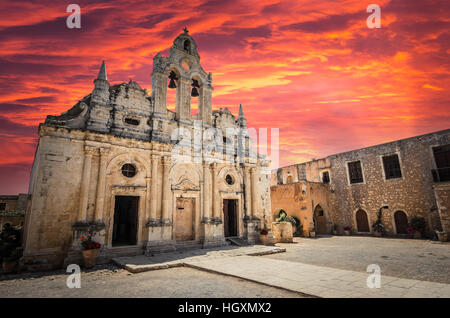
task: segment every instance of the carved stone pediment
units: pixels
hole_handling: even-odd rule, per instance
[[[200,190],[200,187],[187,178],[185,177],[181,177],[183,178],[180,178],[177,184],[173,185],[172,186],[172,190],[192,190],[196,191]]]

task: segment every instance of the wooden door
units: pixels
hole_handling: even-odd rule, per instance
[[[358,210],[356,213],[356,217],[357,229],[358,232],[370,232],[370,231],[367,214],[366,212],[362,210]]]
[[[319,204],[315,209],[314,216],[316,231],[317,234],[327,234],[326,217],[324,212],[322,208],[321,208]]]
[[[237,219],[236,200],[232,199],[224,199],[223,202],[223,212],[224,232],[224,236],[226,237],[230,237],[237,236]]]
[[[408,226],[408,222],[406,214],[402,211],[396,211],[394,215],[395,222],[397,234],[407,234],[407,230],[406,230]]]
[[[194,240],[194,211],[195,203],[194,198],[177,198],[176,204],[175,227],[175,240],[179,241]]]

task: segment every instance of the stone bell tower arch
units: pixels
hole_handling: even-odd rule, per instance
[[[200,63],[200,58],[195,40],[188,34],[188,30],[185,28],[183,33],[178,35],[169,51],[169,56],[163,57],[159,52],[154,58],[152,77],[152,99],[155,113],[167,116],[167,94],[169,75],[173,71],[176,75],[176,95],[175,116],[176,120],[189,122],[195,119],[191,115],[191,98],[198,98],[198,114],[197,119],[202,120],[205,125],[211,125],[212,119],[212,74],[204,71]],[[198,96],[191,96],[192,88],[197,85]]]

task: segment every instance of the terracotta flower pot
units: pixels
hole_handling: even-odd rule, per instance
[[[267,234],[263,235],[264,234],[260,234],[259,238],[260,242],[262,245],[266,245],[267,244],[267,240],[268,236]]]
[[[337,230],[333,230],[333,235],[337,235]]]
[[[15,268],[17,265],[17,261],[3,261],[2,264],[2,269],[3,273],[10,273],[14,272]]]
[[[95,266],[96,265],[96,261],[99,253],[99,249],[91,249],[87,250],[83,250],[82,252],[84,263],[84,267],[87,268],[91,268]]]
[[[437,235],[438,233],[438,237],[441,242],[446,242],[448,239],[448,235],[447,233],[443,234],[442,234],[438,232]]]
[[[413,235],[413,238],[416,239],[420,239],[422,237],[421,232],[417,231],[415,231]]]
[[[344,234],[347,236],[350,236],[351,232],[350,234],[350,230],[344,230]]]
[[[316,231],[312,231],[311,233],[310,231],[310,237],[313,238],[314,238],[316,233],[314,232]]]
[[[382,232],[376,231],[373,232],[373,233],[375,237],[381,237],[382,236]]]

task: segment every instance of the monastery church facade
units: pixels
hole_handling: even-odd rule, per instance
[[[153,61],[151,96],[134,81],[111,86],[107,79],[106,66],[103,62],[92,92],[59,116],[48,116],[39,127],[39,139],[32,170],[29,191],[31,201],[27,209],[24,232],[24,264],[28,267],[56,267],[80,261],[81,257],[80,237],[93,232],[94,239],[102,244],[100,258],[106,260],[114,256],[143,254],[171,250],[188,245],[215,246],[226,244],[225,237],[239,237],[254,243],[258,238],[258,229],[271,225],[270,176],[268,172],[269,161],[258,155],[252,155],[251,144],[242,107],[237,118],[227,109],[212,110],[212,75],[203,71],[195,42],[186,29],[174,41],[167,57],[157,54]],[[167,109],[167,89],[176,89],[175,112]],[[180,136],[187,132],[190,137],[200,133],[200,139],[193,138],[193,143],[180,143]],[[191,98],[198,98],[198,114],[191,114]],[[231,129],[239,133],[230,136],[226,133]],[[205,144],[216,145],[208,148]],[[178,156],[174,157],[175,148]]]

